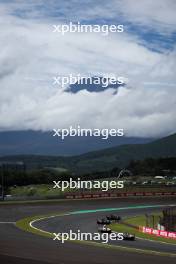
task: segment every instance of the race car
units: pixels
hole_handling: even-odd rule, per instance
[[[103,225],[103,227],[99,227],[98,230],[100,233],[110,233],[113,231],[109,228],[105,226],[107,225]]]
[[[120,233],[113,231],[111,232],[115,234],[118,239],[120,234],[120,238],[123,238],[119,240],[129,240],[134,241],[135,239],[135,235],[127,233]]]
[[[134,241],[135,239],[135,235],[133,234],[127,233],[123,233],[123,240],[129,240]]]
[[[111,214],[110,216],[106,216],[107,220],[111,220],[110,221],[112,220],[119,221],[121,220],[121,217],[116,215]]]
[[[102,225],[107,225],[111,224],[111,221],[107,219],[103,218],[104,219],[99,219],[97,220],[97,224]]]

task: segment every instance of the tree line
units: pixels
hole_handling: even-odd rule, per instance
[[[76,180],[79,176],[87,180],[91,180],[105,178],[113,178],[117,177],[119,173],[123,168],[116,167],[110,170],[106,171],[96,171],[92,173],[88,173],[80,175],[75,174],[70,171],[64,170],[66,171],[58,171],[52,168],[48,168],[28,170],[24,169],[19,171],[17,168],[10,167],[12,168],[6,168],[2,171],[2,167],[0,170],[0,184],[1,186],[2,173],[3,173],[4,182],[4,186],[7,187],[12,186],[16,186],[14,185],[20,186],[32,184],[52,184],[53,181],[58,180],[67,180],[71,177]],[[168,158],[161,158],[157,159],[149,158],[141,161],[137,160],[132,160],[126,168],[131,171],[132,175],[136,176],[140,175],[145,176],[149,176],[164,175],[171,176],[176,175],[176,157],[170,157]]]

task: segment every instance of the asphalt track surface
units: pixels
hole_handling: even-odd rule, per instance
[[[41,203],[24,205],[23,204],[13,205],[0,205],[0,263],[5,264],[29,264],[51,263],[66,264],[84,264],[82,263],[102,264],[106,263],[111,264],[120,263],[124,264],[139,263],[145,264],[146,263],[175,263],[176,259],[175,257],[162,256],[149,254],[124,251],[114,249],[104,248],[70,242],[61,243],[61,242],[26,232],[19,229],[15,226],[15,222],[20,219],[25,217],[51,213],[54,215],[60,213],[66,213],[81,210],[88,210],[106,208],[114,208],[144,205],[165,205],[176,204],[176,200],[174,197],[170,198],[132,198],[99,200],[71,201],[62,201],[56,203],[46,204]],[[107,215],[109,213],[103,212],[96,213],[81,214],[50,218],[35,223],[35,226],[44,230],[57,233],[67,231],[71,229],[75,231],[79,229],[84,232],[97,232],[96,219]],[[158,251],[176,253],[176,246],[143,240],[135,241],[115,241],[120,245],[131,247],[144,248]],[[147,209],[137,209],[123,210],[118,213],[124,217],[141,214],[147,212],[159,211],[159,208],[149,208]]]

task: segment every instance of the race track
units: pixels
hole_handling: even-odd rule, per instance
[[[175,257],[155,255],[156,254],[144,254],[133,252],[124,251],[117,249],[103,248],[89,245],[79,244],[71,242],[66,242],[62,244],[58,241],[54,241],[51,239],[25,232],[19,229],[15,226],[15,222],[20,219],[28,216],[46,214],[51,213],[55,215],[59,213],[68,213],[83,210],[95,210],[115,208],[124,208],[113,212],[119,214],[123,217],[131,216],[161,210],[161,208],[150,207],[146,208],[141,207],[145,206],[162,205],[162,208],[167,205],[176,204],[175,198],[165,198],[147,198],[143,199],[139,198],[133,198],[101,200],[73,201],[64,201],[48,204],[41,204],[43,203],[24,205],[20,204],[16,205],[0,205],[0,230],[1,234],[0,239],[0,263],[27,263],[35,264],[46,263],[98,263],[133,263],[140,262],[144,264],[150,261],[157,263],[175,263]],[[59,232],[68,232],[71,228],[74,232],[79,229],[83,232],[97,232],[96,219],[103,217],[112,212],[89,212],[84,211],[84,213],[73,214],[50,218],[35,222],[33,225],[38,228],[46,231],[58,233]],[[135,241],[116,241],[112,243],[117,245],[161,252],[176,253],[176,246],[167,244],[138,239]],[[124,207],[134,207],[127,209]],[[141,208],[135,208],[137,206]]]

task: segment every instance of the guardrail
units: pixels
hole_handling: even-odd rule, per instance
[[[149,227],[141,226],[140,225],[139,230],[140,232],[145,233],[151,235],[155,235],[155,236],[167,238],[174,239],[176,240],[176,232],[165,231],[161,230],[154,229]]]
[[[92,193],[88,194],[82,193],[72,193],[66,194],[66,199],[89,199],[95,198],[93,199],[100,198],[109,198],[132,197],[146,197],[163,196],[176,196],[176,192],[135,192],[117,193],[110,193],[106,192],[108,193]]]

